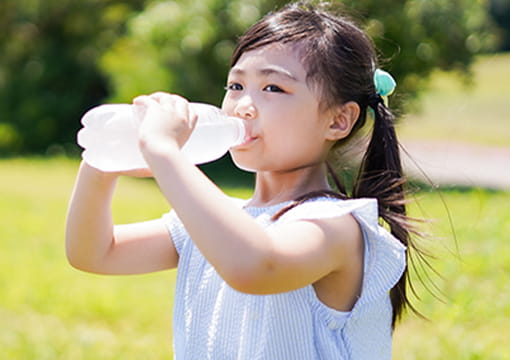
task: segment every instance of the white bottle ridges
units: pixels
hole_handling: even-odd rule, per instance
[[[77,142],[83,149],[82,158],[90,165],[103,171],[120,171],[147,168],[147,165],[138,147],[138,121],[134,115],[133,105],[125,104],[105,104],[91,109],[80,119],[83,127],[77,134]],[[182,153],[194,164],[200,164],[216,160],[224,155],[231,147],[242,143],[245,137],[245,129],[241,119],[227,116],[218,108],[212,105],[197,103],[191,103],[192,109],[198,116],[196,127],[182,149]]]

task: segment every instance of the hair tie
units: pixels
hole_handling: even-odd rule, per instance
[[[377,68],[374,72],[373,79],[376,91],[377,94],[381,96],[385,105],[388,106],[388,96],[394,92],[396,86],[396,82],[392,76],[386,71]]]
[[[374,93],[368,97],[368,107],[369,105],[372,109],[376,110],[379,103],[385,104],[384,103],[384,101],[382,97],[378,94]]]
[[[377,94],[378,94],[384,97],[392,94],[396,86],[396,83],[393,77],[389,73],[385,71],[380,69],[376,69],[374,73],[373,79]]]

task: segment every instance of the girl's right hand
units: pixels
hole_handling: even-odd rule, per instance
[[[152,171],[148,168],[143,168],[139,169],[136,169],[126,170],[115,172],[112,173],[116,175],[119,176],[126,176],[140,178],[146,178],[153,177]]]
[[[140,122],[139,135],[139,146],[147,161],[147,156],[157,153],[164,154],[170,154],[175,150],[179,151],[189,137],[196,123],[197,117],[189,106],[189,102],[180,96],[159,92],[146,96],[140,96],[134,99],[135,112]]]
[[[88,168],[84,171],[95,172],[103,177],[109,177],[115,178],[120,176],[124,176],[140,178],[144,178],[153,177],[152,171],[148,168],[143,168],[126,170],[114,171],[104,171],[94,167],[83,160],[82,163],[82,167]]]

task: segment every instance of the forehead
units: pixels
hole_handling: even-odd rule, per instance
[[[268,70],[272,69],[277,71],[266,71],[266,74],[278,73],[280,69],[281,74],[286,74],[298,81],[306,82],[307,73],[301,61],[300,54],[297,47],[289,44],[270,44],[265,46],[243,53],[235,65],[231,68],[230,73],[243,73],[255,71]]]

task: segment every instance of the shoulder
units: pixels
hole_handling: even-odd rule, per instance
[[[299,205],[294,207],[282,215],[280,221],[284,222],[296,220],[312,220],[338,218],[348,215],[357,220],[362,219],[373,225],[378,225],[378,215],[377,200],[370,198],[350,199],[346,200],[328,197],[318,197],[320,198],[311,199]],[[346,219],[351,218],[347,216]]]
[[[378,203],[375,198],[364,198],[343,200],[334,198],[316,198],[293,208],[281,216],[281,221],[309,220],[314,221],[318,220],[327,227],[331,226],[332,231],[338,235],[333,245],[340,251],[357,251],[359,243],[364,247],[364,271],[365,275],[364,290],[370,288],[374,291],[366,291],[367,301],[390,290],[399,279],[406,266],[406,247],[383,227],[379,224]],[[361,236],[357,235],[360,230]]]
[[[362,199],[348,200],[326,197],[321,197],[309,200],[289,210],[282,215],[278,222],[283,224],[301,221],[311,222],[320,229],[324,237],[326,246],[329,251],[336,254],[338,269],[343,268],[356,259],[362,259],[364,246],[363,232],[357,214],[358,211],[366,207],[377,211],[377,202],[373,199]]]

